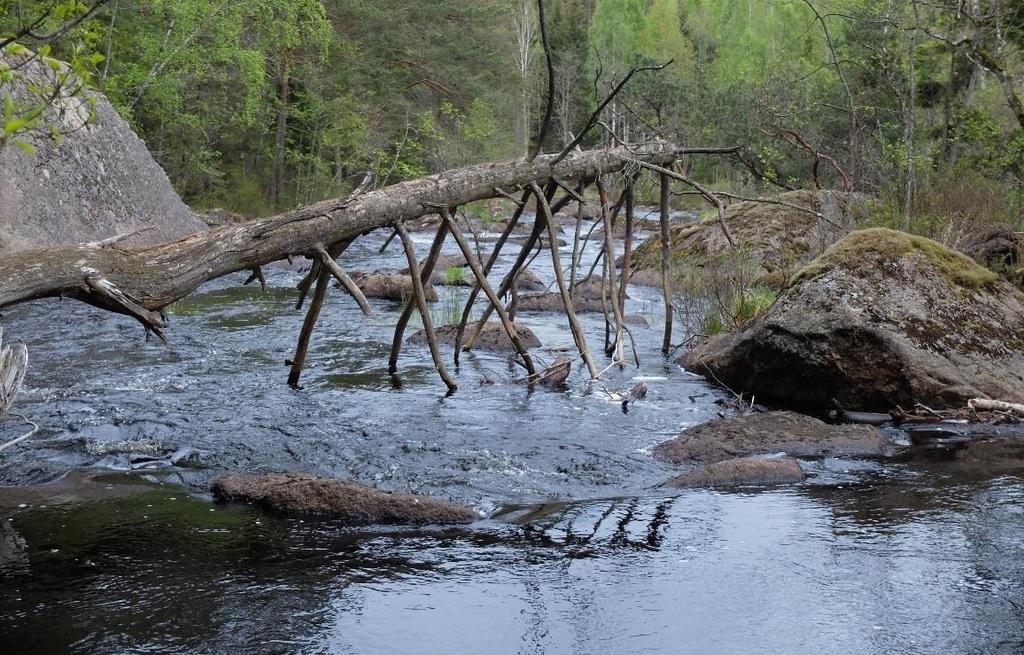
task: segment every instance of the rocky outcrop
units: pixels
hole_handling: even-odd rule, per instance
[[[32,149],[31,153],[10,144],[0,148],[0,252],[99,240],[152,225],[152,229],[128,239],[127,244],[159,243],[205,229],[205,224],[185,205],[145,146],[100,92],[86,90],[78,95],[64,94],[51,105],[42,123],[63,135],[56,141],[41,128],[17,136]],[[37,58],[22,66],[13,83],[3,85],[16,99],[27,104],[37,101],[28,85],[53,90],[53,71]],[[14,66],[24,62],[8,55],[3,62]]]
[[[825,190],[788,192],[765,200],[786,204],[771,204],[764,202],[739,202],[726,208],[725,221],[737,245],[741,259],[761,283],[777,288],[783,286],[788,278],[854,226],[867,207],[867,199],[864,195]],[[669,231],[673,265],[700,267],[720,256],[736,257],[721,228],[716,214],[694,222],[674,224]],[[661,286],[660,261],[660,237],[655,235],[640,245],[633,254],[630,280],[637,284]]]
[[[325,516],[354,524],[460,524],[474,522],[479,516],[468,508],[445,501],[423,496],[382,491],[376,488],[339,480],[325,479],[303,474],[283,474],[279,475],[227,475],[216,480],[211,488],[218,502],[250,502],[274,512]]]
[[[802,482],[806,477],[798,461],[789,457],[746,457],[726,460],[704,466],[667,481],[663,486],[680,488],[694,487],[770,486]]]
[[[888,440],[876,427],[861,425],[830,425],[811,417],[789,412],[768,412],[729,417],[696,426],[682,433],[679,437],[659,444],[652,453],[658,459],[676,464],[699,462],[710,463],[754,455],[772,454],[781,452],[794,457],[814,457],[827,455],[846,456],[878,456],[883,454]]]
[[[484,350],[509,351],[513,353],[515,349],[501,323],[497,321],[489,321],[484,326],[474,348]],[[515,323],[515,329],[525,349],[540,347],[541,343],[532,330],[525,326]],[[454,347],[455,338],[457,333],[457,324],[436,327],[435,333],[440,344]],[[406,342],[414,344],[427,344],[426,333],[421,329],[408,337]],[[471,333],[474,325],[470,324],[466,330],[466,340]]]
[[[989,397],[1014,402],[1024,402],[1024,293],[965,256],[927,239],[885,229],[871,229],[852,233],[807,266],[767,312],[734,335],[719,336],[683,356],[682,364],[696,373],[709,373],[732,390],[754,393],[760,401],[781,406],[848,409],[887,411],[897,406],[908,408],[919,402],[932,407],[958,407],[975,397]]]

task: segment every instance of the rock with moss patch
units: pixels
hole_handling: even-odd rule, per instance
[[[384,491],[371,487],[341,480],[326,479],[304,474],[282,474],[278,475],[226,475],[215,481],[212,488],[215,498],[220,502],[247,502],[256,504],[270,511],[286,514],[317,515],[338,519],[353,524],[463,524],[475,521],[480,517],[468,508],[445,501],[423,496]]]
[[[737,245],[742,260],[758,283],[777,288],[783,286],[789,277],[853,227],[866,210],[868,201],[865,195],[825,190],[821,191],[795,191],[768,198],[763,202],[739,202],[725,209],[725,221]],[[735,254],[724,235],[715,212],[695,222],[686,222],[673,225],[670,230],[672,261],[675,266],[703,267],[717,257],[729,256],[734,265]],[[633,254],[631,276],[632,283],[661,286],[660,259],[660,237],[656,234],[640,245]]]
[[[876,427],[861,425],[829,425],[815,418],[791,412],[766,412],[729,417],[696,426],[685,431],[679,437],[659,444],[653,451],[654,456],[661,460],[677,464],[700,462],[712,463],[742,457],[782,452],[794,457],[843,456],[878,456],[883,454],[888,440]]]
[[[799,408],[832,408],[836,403],[844,409],[888,411],[898,405],[908,409],[918,403],[939,407],[959,407],[972,397],[988,397],[1017,402],[1024,402],[1024,294],[966,256],[928,239],[881,228],[853,232],[803,269],[771,309],[736,334],[719,336],[684,355],[681,361],[690,371],[707,374],[735,390],[753,393],[763,402]]]
[[[514,346],[500,321],[492,320],[485,324],[476,342],[474,348],[483,350],[514,351]],[[515,329],[525,349],[540,347],[541,343],[532,330],[525,326],[515,323]],[[435,328],[435,333],[440,344],[454,347],[455,339],[458,325],[452,324]],[[425,331],[419,330],[407,338],[407,343],[418,344],[427,344]],[[468,339],[474,326],[470,324],[466,330],[464,340]]]
[[[805,479],[805,475],[798,461],[789,457],[745,457],[726,460],[701,467],[667,481],[663,486],[680,488],[689,487],[712,487],[769,486],[799,483]]]

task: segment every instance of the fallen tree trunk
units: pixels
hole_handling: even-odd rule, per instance
[[[505,195],[508,189],[561,179],[591,180],[637,161],[666,165],[689,153],[731,154],[735,149],[682,148],[664,142],[636,148],[615,148],[576,153],[561,159],[557,155],[472,166],[390,186],[355,197],[324,201],[271,218],[221,227],[153,247],[127,248],[115,243],[97,243],[22,251],[5,255],[0,263],[0,307],[44,297],[69,297],[137,318],[148,329],[160,335],[165,323],[158,310],[196,290],[204,282],[238,271],[248,270],[296,254],[315,254],[318,248],[349,240],[366,233],[448,207]]]
[[[157,246],[129,248],[118,237],[92,243],[16,252],[5,255],[0,263],[0,308],[38,298],[67,297],[138,319],[149,333],[162,337],[166,319],[161,310],[210,280],[239,271],[252,271],[247,283],[259,279],[265,285],[260,266],[299,254],[313,260],[313,267],[299,286],[298,310],[311,289],[314,293],[293,359],[287,362],[292,368],[288,381],[297,387],[311,336],[326,295],[328,279],[333,275],[344,284],[348,275],[334,260],[357,237],[385,227],[401,237],[413,272],[419,268],[403,223],[427,214],[453,212],[460,206],[474,201],[509,196],[510,190],[524,190],[524,202],[515,218],[524,210],[526,193],[545,185],[533,231],[498,293],[489,293],[483,321],[507,291],[546,226],[557,274],[561,275],[549,197],[568,180],[576,181],[581,189],[608,173],[644,166],[660,170],[686,154],[735,155],[737,148],[679,148],[664,141],[642,146],[589,151],[470,166],[364,193],[361,187],[347,197],[325,201],[262,220],[224,226]],[[596,371],[570,305],[566,308],[578,347],[594,377]],[[396,330],[389,369],[394,375],[403,331],[413,306],[408,304]],[[425,271],[428,276],[445,237],[448,223],[442,220]],[[430,345],[436,368],[451,390],[456,382],[445,372],[436,343]],[[432,334],[427,308],[418,302],[428,336]],[[423,290],[414,286],[414,298],[423,301]],[[488,266],[496,259],[500,242],[489,259]],[[463,315],[469,317],[472,296]],[[472,347],[476,332],[464,347]],[[370,309],[361,301],[363,311]]]

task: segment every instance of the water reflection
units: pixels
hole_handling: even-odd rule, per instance
[[[878,487],[818,488],[756,493],[695,492],[504,508],[492,520],[469,528],[419,531],[350,529],[329,522],[268,517],[243,507],[212,506],[171,487],[151,487],[122,499],[91,502],[70,511],[65,507],[7,507],[3,520],[16,554],[0,557],[0,647],[5,652],[353,652],[637,653],[660,652],[772,653],[841,652],[889,653],[1018,652],[1023,643],[1024,560],[1020,546],[1024,492],[1018,479],[1000,478],[986,483],[931,490],[929,508],[878,513],[879,499],[902,495],[898,481],[887,494]]]

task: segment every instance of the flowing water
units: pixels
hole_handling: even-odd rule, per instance
[[[375,300],[376,315],[365,319],[345,294],[332,290],[314,339],[301,390],[287,387],[284,360],[291,355],[302,314],[293,309],[298,272],[268,267],[269,292],[241,287],[242,274],[214,282],[171,308],[170,345],[144,341],[136,323],[72,302],[47,301],[3,312],[4,336],[27,341],[32,367],[16,409],[41,426],[37,436],[0,454],[0,485],[47,483],[70,469],[85,470],[64,481],[72,504],[39,490],[0,490],[0,653],[293,653],[820,653],[1020,653],[1024,651],[1024,469],[955,466],[936,453],[878,461],[807,460],[808,483],[781,490],[667,491],[656,486],[679,472],[649,456],[652,446],[720,413],[725,395],[661,356],[659,291],[632,287],[628,310],[653,326],[632,326],[641,366],[611,371],[590,388],[579,364],[566,391],[529,390],[511,382],[523,373],[502,354],[479,352],[463,357],[457,394],[446,397],[425,348],[407,345],[401,357],[402,388],[394,388],[386,375],[387,355],[399,304]],[[267,516],[247,507],[213,505],[202,495],[213,477],[223,473],[298,470],[453,499],[478,509],[485,520],[459,529],[347,528],[328,521]],[[545,343],[537,355],[548,363],[573,344],[563,316],[527,313],[519,318]],[[383,235],[370,235],[354,245],[343,261],[350,270],[404,267],[398,247],[378,255]],[[440,288],[434,323],[448,322],[462,290]],[[649,394],[625,411],[615,397],[642,378]],[[593,345],[603,340],[603,320],[586,314],[582,322]],[[3,442],[19,434],[20,423],[11,418],[0,431]],[[550,260],[542,255],[533,268],[550,283]],[[422,257],[432,237],[415,235]]]

